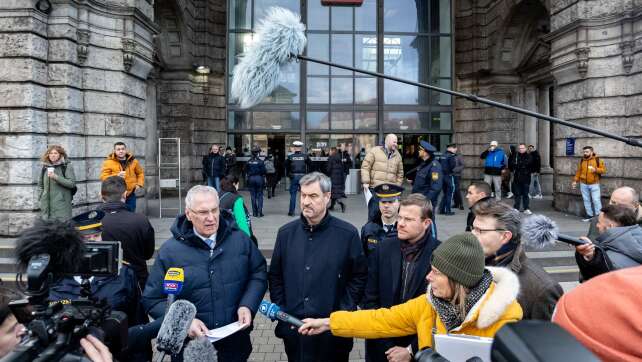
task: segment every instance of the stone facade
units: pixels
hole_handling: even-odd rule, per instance
[[[457,85],[460,90],[593,127],[627,137],[642,136],[640,73],[641,68],[639,50],[642,45],[642,1],[578,0],[466,0],[456,2],[456,42],[455,57]],[[546,191],[554,193],[555,207],[577,214],[583,214],[583,205],[578,191],[571,190],[570,183],[583,146],[591,144],[606,163],[608,174],[603,180],[603,197],[607,197],[614,188],[625,184],[641,189],[642,150],[619,142],[511,112],[457,99],[455,103],[455,142],[460,143],[468,167],[463,178],[480,179],[482,172],[482,163],[478,157],[492,139],[505,146],[521,142],[537,145],[542,157],[542,180]],[[566,157],[565,142],[568,137],[576,139],[574,157]]]

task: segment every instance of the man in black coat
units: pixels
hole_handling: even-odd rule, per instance
[[[331,187],[331,202],[329,210],[333,211],[336,203],[340,205],[342,212],[345,212],[345,205],[341,200],[342,198],[346,198],[345,191],[345,184],[346,174],[341,152],[335,147],[330,148],[330,155],[328,158],[326,166],[326,173],[330,178],[332,186]]]
[[[381,241],[388,237],[393,237],[397,235],[397,224],[400,198],[403,191],[403,187],[393,184],[379,184],[374,189],[375,194],[378,198],[379,210],[372,221],[367,222],[361,229],[361,240],[366,256],[370,256]]]
[[[487,199],[491,196],[491,189],[489,184],[485,182],[480,181],[476,181],[471,183],[468,187],[466,197],[469,207],[469,212],[467,216],[467,222],[465,231],[471,231],[475,217],[475,216],[472,210],[473,206],[478,202]]]
[[[529,208],[529,191],[531,179],[532,165],[532,157],[527,151],[525,144],[520,143],[518,147],[518,151],[514,156],[509,159],[509,168],[513,173],[513,178],[512,191],[515,196],[514,207],[516,210],[520,211],[523,205],[523,212],[527,215],[533,214],[532,213]]]
[[[125,203],[126,195],[126,185],[124,179],[118,176],[111,176],[103,181],[101,187],[101,195],[104,203],[97,208],[105,213],[102,223],[103,224],[102,239],[106,241],[120,241],[123,252],[123,259],[134,271],[142,294],[148,275],[147,261],[152,258],[155,247],[155,237],[154,230],[146,216],[140,213],[131,212]]]
[[[447,151],[440,161],[441,163],[443,178],[443,184],[442,189],[443,195],[439,207],[439,214],[448,215],[454,215],[451,209],[452,202],[454,198],[455,186],[455,178],[454,173],[457,166],[456,156],[457,157],[455,152],[456,146],[455,144],[449,144],[447,147]]]
[[[185,201],[186,213],[177,217],[171,229],[172,237],[163,244],[156,257],[143,296],[143,304],[147,313],[155,319],[162,317],[165,313],[167,296],[163,292],[163,282],[165,274],[170,267],[184,268],[185,279],[182,290],[175,298],[188,300],[194,304],[197,310],[196,317],[192,322],[189,331],[190,338],[203,337],[208,330],[221,327],[237,321],[245,328],[214,343],[218,356],[218,361],[246,361],[250,356],[252,349],[250,337],[253,317],[256,313],[267,288],[266,261],[254,243],[244,232],[237,228],[232,218],[226,213],[219,213],[219,201],[217,192],[212,187],[197,185],[188,190]]]
[[[210,153],[206,156],[204,156],[202,161],[204,174],[207,178],[207,184],[208,186],[216,188],[216,190],[220,192],[220,179],[225,176],[226,168],[225,158],[219,153],[219,146],[215,144],[210,147]]]
[[[329,177],[317,172],[313,172],[302,177],[300,181],[301,190],[300,205],[302,212],[301,217],[285,225],[279,229],[269,271],[269,288],[271,300],[281,307],[283,311],[299,319],[325,317],[335,310],[355,311],[362,297],[367,277],[367,264],[356,228],[350,224],[330,215],[326,209],[330,199],[331,183]],[[334,337],[328,332],[315,336],[303,336],[298,333],[296,327],[279,321],[275,329],[275,335],[283,340],[289,362],[302,361],[348,361],[353,342],[348,338]]]
[[[528,145],[528,152],[531,156],[532,160],[531,179],[531,184],[529,188],[529,192],[532,197],[536,199],[541,199],[543,198],[541,185],[539,176],[541,172],[541,157],[538,151],[536,150],[534,145]]]
[[[433,250],[441,243],[432,237],[430,226],[432,222],[430,217],[433,212],[431,203],[422,194],[411,194],[400,202],[398,229],[398,235],[383,240],[369,259],[368,280],[362,305],[364,309],[390,308],[426,293],[426,276],[430,271],[431,267],[430,263]],[[366,360],[372,362],[385,362],[389,360],[406,360],[410,361],[418,349],[416,335],[397,338],[373,340],[366,340]]]

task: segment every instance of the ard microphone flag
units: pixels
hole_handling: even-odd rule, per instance
[[[183,268],[172,267],[167,270],[163,283],[163,290],[165,294],[170,295],[176,295],[180,293],[182,289],[184,282],[184,272]]]

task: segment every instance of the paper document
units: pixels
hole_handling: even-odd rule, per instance
[[[465,361],[470,358],[474,357],[478,357],[485,362],[491,362],[490,354],[493,339],[491,338],[463,335],[447,334],[437,334],[434,336],[435,340],[435,351],[442,355],[445,358],[451,361]]]
[[[210,330],[206,334],[206,335],[210,342],[215,342],[235,333],[244,327],[237,321],[222,327]]]
[[[364,194],[366,205],[368,205],[371,198],[372,198],[372,194],[369,188],[364,188]]]

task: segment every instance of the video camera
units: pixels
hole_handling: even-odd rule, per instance
[[[27,326],[27,332],[22,342],[10,353],[0,361],[80,361],[85,360],[79,343],[81,338],[91,334],[102,340],[116,356],[126,346],[127,332],[127,318],[124,313],[113,311],[107,302],[91,297],[90,277],[114,276],[119,273],[122,259],[122,250],[119,242],[83,242],[81,248],[82,254],[77,258],[80,262],[63,270],[56,270],[55,265],[59,265],[50,254],[37,254],[29,257],[25,273],[18,274],[17,280],[26,274],[26,288],[22,287],[27,298],[9,303],[9,307],[19,322]],[[56,281],[68,276],[81,276],[81,298],[73,301],[66,300],[54,302],[49,301],[49,289]]]

